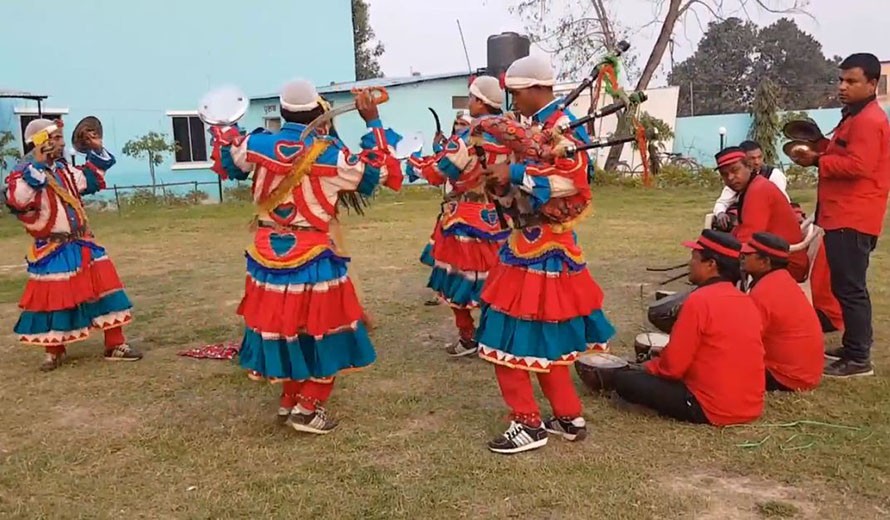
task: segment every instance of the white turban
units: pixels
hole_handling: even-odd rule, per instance
[[[26,143],[31,143],[35,135],[45,131],[47,134],[51,134],[59,129],[58,125],[52,121],[45,119],[35,119],[28,123],[24,132],[24,139]]]
[[[531,55],[514,61],[506,71],[505,84],[508,89],[524,89],[536,86],[547,86],[552,87],[555,83],[555,72],[546,56],[539,55],[533,56]]]
[[[314,86],[309,82],[305,80],[294,80],[284,85],[281,91],[279,99],[280,103],[282,109],[292,112],[304,112],[312,110],[319,106],[319,96]]]
[[[500,86],[499,80],[491,76],[481,76],[476,78],[470,86],[469,93],[487,105],[497,109],[502,108],[504,101],[504,93]]]

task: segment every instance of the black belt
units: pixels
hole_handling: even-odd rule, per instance
[[[283,230],[290,231],[305,231],[324,232],[317,228],[310,226],[305,226],[283,225],[278,224],[264,221],[258,221],[257,226],[261,228],[266,228]]]
[[[68,242],[81,239],[90,236],[88,232],[84,231],[78,231],[73,233],[51,233],[44,239],[50,242]]]

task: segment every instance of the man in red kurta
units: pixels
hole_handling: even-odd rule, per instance
[[[680,311],[669,340],[660,357],[646,363],[643,370],[628,369],[615,373],[613,381],[615,390],[625,401],[655,409],[660,414],[684,421],[718,426],[751,422],[761,416],[764,403],[764,349],[762,341],[760,313],[750,297],[738,290],[740,243],[729,234],[705,229],[697,241],[683,243],[692,250],[689,280],[698,287],[687,298]]]
[[[732,233],[740,243],[747,243],[755,232],[768,232],[779,236],[792,244],[801,243],[803,237],[796,213],[784,193],[775,185],[761,175],[754,175],[743,150],[738,147],[729,147],[719,152],[716,156],[717,166],[726,186],[739,193],[738,225],[733,229]],[[791,255],[788,270],[797,282],[805,282],[808,272],[808,259],[805,251],[800,251]]]
[[[753,277],[754,282],[749,293],[760,313],[763,326],[763,342],[765,351],[766,387],[768,391],[792,391],[811,390],[817,387],[822,377],[824,341],[819,318],[804,293],[787,270],[789,259],[789,243],[780,237],[767,233],[754,233],[752,239],[742,247],[741,265],[744,271]]]
[[[836,377],[868,376],[873,374],[870,353],[873,340],[872,309],[866,281],[870,256],[882,231],[890,189],[890,125],[886,114],[876,100],[876,90],[881,71],[880,61],[872,54],[853,54],[841,63],[838,90],[840,99],[844,104],[841,120],[823,154],[811,151],[795,158],[801,165],[819,166],[817,224],[825,230],[824,245],[829,266],[832,292],[841,304],[844,331],[842,347],[825,355],[836,360],[825,369],[825,376]]]

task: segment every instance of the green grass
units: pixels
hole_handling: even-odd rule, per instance
[[[617,410],[603,397],[583,395],[592,436],[582,444],[553,441],[544,450],[508,458],[487,453],[485,442],[503,430],[506,413],[490,365],[478,360],[448,360],[441,348],[456,335],[448,309],[423,306],[428,270],[416,260],[430,232],[439,203],[432,191],[412,190],[377,199],[365,218],[347,218],[351,270],[378,325],[374,338],[379,360],[371,369],[341,377],[330,404],[342,427],[325,438],[308,437],[274,425],[278,389],[249,381],[235,363],[185,359],[175,353],[203,343],[239,339],[240,323],[234,312],[241,294],[251,207],[243,205],[140,209],[92,215],[92,226],[116,263],[136,307],[136,319],[126,332],[147,353],[143,362],[123,365],[102,362],[100,337],[71,347],[72,362],[51,374],[39,373],[40,349],[18,345],[10,332],[17,316],[16,300],[25,280],[22,270],[0,270],[0,322],[3,328],[0,371],[0,516],[7,518],[274,518],[420,518],[752,518],[792,514],[802,518],[885,517],[890,509],[890,405],[890,356],[884,346],[890,333],[887,254],[884,246],[875,251],[870,272],[877,341],[874,356],[878,377],[852,381],[827,381],[813,394],[770,396],[764,418],[758,424],[721,430],[683,425]],[[695,237],[717,193],[606,188],[595,191],[595,213],[578,230],[592,273],[606,291],[606,312],[620,330],[612,348],[630,355],[634,336],[643,329],[641,289],[649,299],[663,277],[644,268],[676,264],[688,258],[679,241]],[[0,265],[20,265],[29,240],[8,215],[0,221]],[[801,419],[860,427],[856,431],[816,426],[773,427]],[[812,192],[794,193],[812,211]]]

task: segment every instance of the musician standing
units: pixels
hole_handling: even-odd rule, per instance
[[[431,253],[434,264],[427,286],[452,308],[459,333],[459,340],[445,350],[450,356],[459,357],[476,353],[478,348],[474,335],[476,330],[471,310],[479,307],[481,291],[489,272],[498,262],[498,251],[511,232],[502,226],[495,205],[488,200],[483,181],[482,172],[485,165],[503,164],[509,161],[509,149],[486,136],[479,136],[478,145],[470,135],[468,127],[446,141],[441,152],[424,158],[411,157],[408,162],[408,177],[413,180],[419,175],[433,185],[451,184],[453,190],[446,199]],[[478,119],[501,114],[504,97],[498,78],[481,76],[474,80],[469,89],[469,106],[470,116]],[[477,145],[484,155],[484,161],[479,159]]]
[[[741,264],[745,273],[751,275],[754,280],[749,293],[760,312],[763,329],[762,335],[765,353],[766,381],[766,391],[798,391],[816,389],[821,379],[823,367],[824,338],[819,318],[802,290],[787,270],[790,247],[788,242],[777,236],[767,233],[754,233],[751,240],[742,246]]]
[[[105,339],[105,359],[111,361],[138,361],[143,355],[127,345],[122,326],[132,321],[131,303],[124,290],[114,265],[94,239],[81,198],[105,188],[105,172],[114,165],[115,159],[103,145],[102,139],[92,130],[87,137],[86,163],[80,168],[70,166],[63,159],[65,147],[62,122],[38,119],[28,123],[23,135],[25,142],[34,144],[32,155],[19,163],[7,179],[6,193],[7,205],[35,240],[27,257],[29,279],[19,303],[22,312],[14,329],[21,342],[45,347],[45,358],[40,370],[49,371],[59,368],[66,356],[66,345],[87,339],[92,329],[103,329]]]
[[[247,272],[245,292],[238,311],[246,323],[239,361],[252,379],[284,383],[278,415],[296,430],[318,434],[330,433],[338,424],[324,409],[338,373],[369,366],[377,357],[368,335],[365,316],[347,272],[348,260],[328,236],[340,192],[354,191],[369,196],[379,183],[398,191],[403,181],[399,162],[393,156],[393,148],[402,137],[390,130],[383,130],[376,105],[367,91],[356,96],[357,109],[370,130],[362,139],[362,152],[353,153],[323,128],[311,131],[305,141],[300,138],[307,125],[326,111],[314,87],[309,82],[298,80],[285,85],[280,96],[280,113],[286,124],[274,134],[259,129],[245,136],[236,127],[223,132],[214,126],[213,154],[214,171],[242,181],[252,174],[254,201],[257,207],[257,227],[254,240],[247,250]]]
[[[754,175],[760,175],[776,185],[790,202],[787,192],[787,179],[781,169],[764,163],[762,148],[756,141],[749,140],[742,142],[739,146],[744,152]],[[737,205],[740,195],[728,186],[725,186],[713,209],[717,229],[724,231],[731,231],[732,226],[729,214],[733,208],[737,211]]]
[[[825,230],[824,245],[829,266],[832,292],[839,301],[842,312],[844,333],[841,347],[825,354],[835,361],[825,369],[825,375],[831,377],[845,377],[874,375],[870,357],[873,339],[872,308],[867,285],[867,273],[870,256],[882,231],[890,187],[890,125],[886,114],[876,100],[876,87],[881,74],[881,63],[873,54],[852,54],[841,63],[838,92],[843,105],[842,118],[823,154],[808,149],[797,160],[803,166],[819,166],[817,224]]]
[[[531,207],[534,221],[513,232],[500,253],[500,263],[490,272],[482,294],[482,312],[476,338],[482,358],[495,364],[495,371],[502,394],[511,411],[511,424],[504,434],[489,442],[490,451],[507,454],[535,449],[546,445],[548,432],[572,441],[586,437],[586,424],[569,368],[580,354],[592,349],[604,349],[615,330],[602,311],[603,292],[590,274],[572,228],[589,208],[591,195],[588,180],[589,159],[586,153],[579,153],[547,165],[524,163],[491,165],[486,173],[496,192],[518,196]],[[505,84],[513,97],[515,108],[546,130],[575,118],[554,97],[555,74],[544,57],[531,56],[515,61],[506,72]],[[542,389],[553,409],[553,417],[543,422],[533,392],[529,373],[536,373]],[[578,143],[590,142],[585,131],[579,127],[569,138]],[[557,217],[568,213],[568,219]]]
[[[697,286],[683,303],[667,344],[659,357],[645,363],[642,370],[631,368],[618,371],[613,376],[613,386],[620,397],[626,401],[656,410],[659,414],[682,421],[719,426],[751,422],[761,415],[764,404],[764,349],[761,334],[762,326],[759,312],[751,297],[738,290],[740,243],[729,234],[705,229],[696,241],[682,244],[691,249],[689,281]]]

